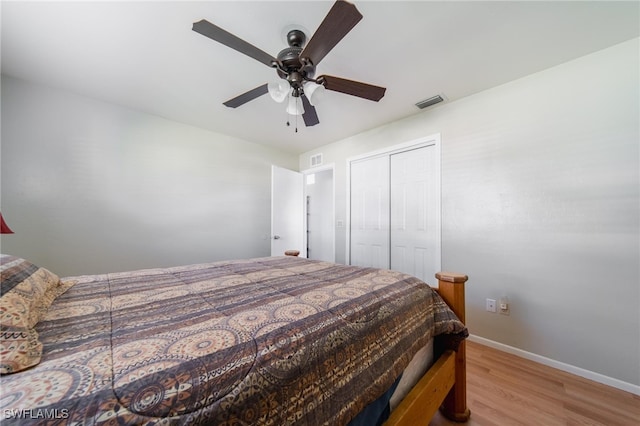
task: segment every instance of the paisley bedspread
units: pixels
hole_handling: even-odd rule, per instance
[[[0,408],[4,424],[191,424],[228,425],[345,424],[390,387],[416,352],[434,336],[443,333],[466,336],[467,331],[432,288],[412,276],[390,271],[333,264],[292,257],[275,257],[66,278],[77,282],[55,301],[36,328],[44,347],[41,363],[27,370],[0,377]]]

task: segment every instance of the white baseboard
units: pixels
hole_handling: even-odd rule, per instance
[[[609,386],[638,395],[640,395],[640,386],[584,369],[568,364],[564,363],[514,347],[491,340],[475,335],[470,335],[469,340],[524,358],[550,367],[554,368]]]

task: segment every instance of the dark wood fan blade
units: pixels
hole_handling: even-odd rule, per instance
[[[305,47],[299,57],[310,59],[313,64],[317,65],[336,44],[362,19],[362,16],[353,4],[341,0],[337,0]]]
[[[321,82],[327,90],[335,91],[375,101],[379,101],[385,94],[386,88],[360,82],[327,75],[318,77],[317,81]]]
[[[244,104],[258,97],[268,93],[268,84],[265,84],[255,88],[240,95],[223,103],[227,107],[235,108]]]
[[[302,102],[305,112],[303,115],[303,119],[307,127],[313,126],[320,123],[319,121],[315,107],[312,105],[310,103],[306,96],[303,93],[301,97],[302,98]]]
[[[192,29],[197,32],[211,39],[229,47],[237,51],[253,58],[261,62],[270,67],[276,60],[274,57],[234,35],[219,27],[203,19],[203,20],[194,23]]]

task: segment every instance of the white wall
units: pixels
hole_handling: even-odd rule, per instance
[[[346,158],[440,132],[442,145],[442,268],[469,274],[467,320],[473,334],[633,385],[640,385],[640,258],[639,43],[636,39],[454,102],[439,105],[416,115],[300,155],[300,165],[309,164],[309,156],[322,151],[325,162],[336,162],[336,223],[346,221]],[[511,316],[485,312],[485,299],[508,295],[511,302]],[[345,260],[345,228],[336,228],[337,261]]]
[[[16,234],[1,236],[2,252],[22,256],[63,276],[182,264],[225,259],[270,255],[270,164],[297,169],[297,156],[110,104],[2,76],[1,179],[2,213]]]

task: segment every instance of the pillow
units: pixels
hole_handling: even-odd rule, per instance
[[[7,374],[23,370],[39,363],[42,355],[42,345],[34,328],[38,321],[42,319],[53,300],[65,290],[58,276],[23,259],[14,256],[0,255],[0,374]]]

